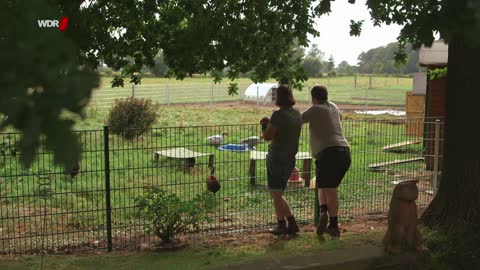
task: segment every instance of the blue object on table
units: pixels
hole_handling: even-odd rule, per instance
[[[254,148],[248,148],[248,145],[242,144],[225,144],[227,145],[220,146],[218,149],[220,150],[238,152],[245,152],[256,149]]]

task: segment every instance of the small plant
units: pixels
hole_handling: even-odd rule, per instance
[[[190,201],[181,201],[179,197],[175,194],[169,194],[165,191],[156,187],[141,195],[135,199],[136,206],[140,208],[146,218],[151,223],[146,226],[145,231],[148,233],[153,233],[165,243],[171,243],[175,236],[186,231],[190,228],[198,231],[200,223],[213,221],[208,215],[213,213],[214,199],[213,195],[206,193],[199,193]]]
[[[3,142],[1,143],[0,144],[0,166],[4,167],[3,166],[5,165],[6,157],[11,156],[11,157],[15,157],[17,152],[15,144]]]

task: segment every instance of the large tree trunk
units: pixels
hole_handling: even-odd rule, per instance
[[[447,91],[446,92],[445,152],[444,165],[441,181],[437,195],[427,209],[422,217],[422,222],[429,227],[439,226],[444,229],[456,232],[471,229],[473,225],[480,225],[480,99],[476,97],[480,96],[480,47],[468,47],[461,37],[452,40],[449,44]]]

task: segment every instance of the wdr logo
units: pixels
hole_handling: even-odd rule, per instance
[[[38,26],[42,28],[49,27],[49,28],[53,27],[57,27],[60,31],[65,31],[67,27],[68,23],[68,17],[65,17],[61,18],[60,22],[57,20],[37,20]]]

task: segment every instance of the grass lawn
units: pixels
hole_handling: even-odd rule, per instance
[[[158,186],[177,195],[187,201],[200,192],[205,192],[205,180],[209,174],[206,159],[198,159],[193,170],[184,170],[179,164],[164,158],[156,162],[153,158],[154,151],[182,146],[194,151],[214,153],[215,159],[216,175],[222,183],[222,189],[215,196],[216,203],[213,223],[203,225],[203,234],[250,229],[266,226],[275,221],[271,199],[266,189],[266,169],[263,161],[257,162],[255,186],[250,185],[249,167],[250,161],[249,153],[239,153],[222,151],[206,144],[205,137],[227,131],[226,143],[238,143],[243,138],[260,134],[259,124],[252,124],[265,115],[271,115],[271,109],[206,108],[202,107],[175,106],[162,108],[157,126],[135,141],[127,141],[116,135],[110,134],[110,178],[113,236],[117,247],[127,247],[146,240],[143,234],[144,219],[135,206],[134,198],[153,186]],[[15,252],[19,250],[35,250],[39,248],[44,208],[48,209],[47,222],[48,231],[54,234],[47,237],[47,247],[75,245],[89,245],[93,242],[99,242],[104,245],[106,220],[105,191],[104,140],[102,126],[108,111],[90,107],[86,119],[75,124],[83,146],[80,174],[75,179],[63,174],[63,169],[53,165],[51,154],[40,149],[40,154],[33,167],[28,170],[23,169],[18,162],[18,156],[9,156],[0,168],[1,216],[1,234],[4,239],[0,244],[4,252]],[[405,125],[389,121],[362,121],[351,115],[346,115],[344,123],[345,133],[352,147],[353,164],[342,185],[340,192],[344,217],[385,211],[393,188],[391,181],[404,177],[403,172],[423,171],[422,162],[405,164],[384,172],[373,172],[366,169],[368,164],[421,155],[421,145],[400,154],[383,152],[382,146],[413,139],[405,133]],[[311,188],[295,185],[288,188],[287,195],[300,222],[310,223],[313,218],[315,194]],[[300,143],[300,151],[309,152],[308,132],[305,128]],[[19,139],[17,134],[1,134],[0,140],[10,142]],[[42,171],[49,182],[45,186],[39,175]],[[260,144],[256,149],[267,151],[267,144]],[[301,169],[303,165],[298,160],[297,167]]]
[[[273,236],[267,236],[268,240],[237,246],[227,245],[216,247],[191,246],[183,250],[158,252],[127,252],[104,254],[99,256],[91,255],[55,255],[45,256],[44,269],[56,270],[65,269],[72,270],[95,269],[106,269],[125,270],[136,269],[140,270],[147,269],[183,270],[206,269],[216,269],[242,263],[252,263],[265,258],[282,258],[287,256],[300,258],[303,256],[317,254],[328,251],[339,250],[365,245],[378,246],[381,242],[382,232],[378,232],[362,234],[352,234],[346,235],[339,240],[320,241],[311,233],[301,233],[296,239],[276,241]],[[31,257],[7,258],[0,259],[0,269],[17,270],[39,269],[41,257],[37,256],[29,256]]]
[[[372,77],[370,82],[370,77],[364,76],[344,76],[340,77],[311,78],[304,83],[304,90],[301,92],[295,90],[295,95],[298,101],[309,102],[310,98],[309,93],[309,89],[316,84],[322,84],[328,86],[331,100],[340,104],[361,104],[395,106],[405,106],[405,92],[412,90],[412,78],[380,77]],[[187,78],[182,81],[164,78],[142,78],[142,84],[135,87],[135,96],[144,98],[148,97],[161,104],[210,102],[213,95],[213,102],[232,101],[242,100],[242,96],[247,86],[252,83],[249,79],[242,78],[235,81],[238,85],[239,89],[239,95],[235,96],[229,96],[227,90],[230,81],[226,80],[219,84],[213,84],[212,78]],[[127,84],[124,88],[111,88],[110,81],[113,79],[109,77],[102,77],[100,88],[94,92],[92,105],[99,107],[110,107],[116,98],[124,98],[132,95],[132,86]]]

